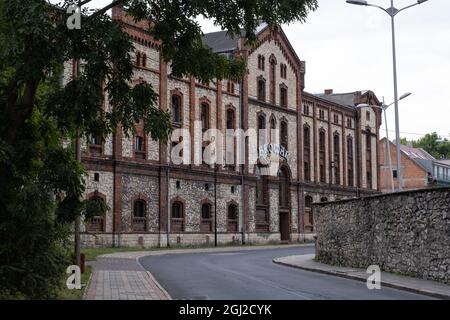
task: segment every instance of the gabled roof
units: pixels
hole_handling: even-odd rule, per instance
[[[375,94],[370,90],[364,90],[360,91],[356,91],[347,93],[332,93],[328,94],[324,93],[316,94],[314,95],[325,100],[347,106],[355,108],[359,104],[364,103],[368,103],[372,105],[381,105]]]
[[[218,53],[225,53],[235,51],[238,47],[238,42],[240,37],[238,36],[231,37],[227,31],[219,31],[217,32],[207,33],[203,35],[203,40],[204,44],[211,48],[213,52]]]
[[[423,149],[421,148],[416,148],[404,145],[400,145],[401,151],[402,151],[406,154],[411,158],[414,159],[429,160],[433,161],[436,159]]]

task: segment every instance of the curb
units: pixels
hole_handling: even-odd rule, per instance
[[[135,260],[138,265],[144,270],[145,270],[146,274],[149,276],[150,280],[154,282],[156,286],[160,289],[162,293],[166,296],[167,300],[173,300],[171,296],[169,294],[162,286],[154,277],[149,270],[148,272],[139,261],[140,257],[136,257]]]
[[[272,260],[273,263],[293,268],[295,268],[307,271],[319,273],[326,274],[348,279],[356,280],[362,282],[366,282],[366,279],[360,277],[347,274],[330,271],[305,267],[300,266],[278,261],[279,257]],[[426,290],[413,288],[393,283],[382,281],[380,282],[383,286],[401,290],[419,294],[445,300],[450,300],[450,292],[448,295],[429,291]]]
[[[315,243],[303,243],[301,244],[282,245],[266,246],[251,246],[229,247],[218,247],[216,251],[213,251],[214,247],[210,248],[198,248],[194,249],[190,248],[184,248],[168,250],[160,250],[136,251],[122,252],[125,254],[136,254],[139,256],[127,257],[123,256],[121,257],[109,256],[115,253],[110,253],[104,254],[97,256],[97,260],[100,259],[120,259],[131,260],[143,258],[149,256],[155,256],[171,254],[181,254],[204,253],[229,252],[230,251],[242,251],[265,250],[286,248],[309,247],[314,247]]]

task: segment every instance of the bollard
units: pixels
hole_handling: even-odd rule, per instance
[[[81,253],[80,256],[80,267],[79,265],[81,273],[83,274],[85,270],[85,254]]]

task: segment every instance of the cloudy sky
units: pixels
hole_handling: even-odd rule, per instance
[[[319,93],[326,89],[332,89],[336,92],[346,92],[369,89],[374,91],[380,99],[384,96],[387,103],[393,102],[393,85],[390,17],[380,9],[346,4],[345,0],[319,0],[319,9],[310,14],[305,24],[295,23],[283,26],[284,30],[301,60],[306,60],[306,90],[312,93]],[[396,28],[399,95],[409,91],[413,94],[400,102],[400,129],[402,136],[411,139],[417,139],[426,133],[435,131],[443,137],[450,138],[450,0],[430,0],[425,3],[399,13],[396,19]],[[394,139],[394,106],[388,112],[389,138]],[[210,21],[200,20],[204,33],[221,30]],[[415,0],[394,0],[396,7],[401,8],[415,2]],[[372,0],[369,2],[385,7],[390,7],[390,0]],[[95,0],[97,6],[110,2],[107,0]]]

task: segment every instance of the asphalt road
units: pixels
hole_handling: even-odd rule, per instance
[[[174,299],[201,300],[206,299],[225,300],[293,300],[330,299],[398,299],[404,300],[417,299],[430,299],[429,297],[385,287],[380,290],[368,290],[365,283],[329,275],[316,273],[279,265],[273,263],[272,259],[283,256],[313,253],[313,247],[298,247],[293,248],[211,253],[173,254],[158,256],[149,256],[140,259],[140,263],[149,271]]]

